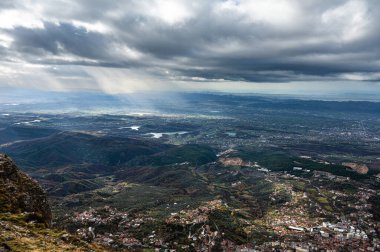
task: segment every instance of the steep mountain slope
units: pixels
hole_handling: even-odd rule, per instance
[[[87,243],[63,231],[48,228],[51,222],[52,216],[45,192],[37,183],[24,173],[20,171],[12,160],[4,154],[0,154],[0,251],[21,251],[97,251],[104,251],[103,249]]]
[[[51,213],[49,205],[47,201],[46,195],[42,188],[37,183],[24,173],[19,170],[11,159],[0,153],[0,212],[22,213],[25,212],[31,213],[37,219],[47,225],[50,225],[51,219]]]

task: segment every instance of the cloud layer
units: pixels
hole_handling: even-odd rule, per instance
[[[380,0],[332,0],[328,1],[306,0],[148,0],[103,1],[99,0],[66,1],[62,0],[42,1],[16,0],[12,1],[2,0],[0,7],[0,85],[21,86],[56,89],[99,89],[112,92],[135,90],[191,87],[205,89],[209,86],[219,85],[223,88],[234,83],[299,83],[371,82],[375,86],[380,79],[380,34],[378,26],[380,22]]]

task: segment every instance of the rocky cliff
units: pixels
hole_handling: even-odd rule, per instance
[[[21,171],[9,157],[0,153],[0,252],[24,252],[55,251],[102,252],[106,250],[95,245],[82,240],[75,236],[70,234],[63,230],[49,228],[52,217],[50,208],[44,191],[37,182]]]
[[[0,212],[21,213],[27,213],[33,221],[41,222],[49,226],[51,221],[51,213],[45,192],[39,185],[37,182],[21,171],[18,168],[12,160],[4,154],[0,154]]]

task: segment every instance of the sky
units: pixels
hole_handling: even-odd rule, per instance
[[[206,0],[120,0],[116,1],[100,0],[1,0],[0,8],[0,89],[12,88],[57,91],[98,91],[112,94],[129,93],[139,91],[204,91],[243,92],[278,94],[314,94],[335,93],[380,94],[380,1],[375,0]]]

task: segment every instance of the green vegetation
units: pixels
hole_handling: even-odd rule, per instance
[[[370,175],[359,174],[351,170],[348,170],[347,167],[340,165],[335,165],[316,162],[312,160],[295,157],[286,153],[281,151],[267,150],[260,150],[253,148],[247,147],[243,147],[245,148],[240,148],[238,152],[231,155],[232,156],[240,157],[244,160],[254,162],[258,162],[262,166],[266,167],[271,170],[276,171],[286,171],[293,172],[293,167],[297,166],[312,171],[322,171],[329,172],[335,175],[339,176],[348,177],[352,179],[357,180],[368,179]]]
[[[19,164],[30,169],[41,168],[55,168],[59,166],[88,163],[93,164],[111,166],[120,165],[138,156],[149,155],[162,151],[166,149],[166,145],[125,138],[109,137],[96,136],[87,134],[79,133],[62,132],[43,138],[36,139],[26,145],[22,143],[17,143],[5,148],[4,151],[17,159]]]
[[[97,189],[103,187],[104,185],[103,183],[91,180],[81,179],[83,180],[72,180],[63,182],[58,185],[50,190],[49,194],[53,196],[65,196],[71,194],[73,194],[85,191],[89,191]]]
[[[215,161],[216,159],[216,153],[212,148],[208,146],[200,145],[189,144],[187,145],[176,146],[168,150],[158,154],[149,157],[144,159],[143,158],[135,160],[132,164],[144,165],[164,166],[162,165],[178,164],[186,162],[192,163],[190,164],[195,165],[200,165]]]

